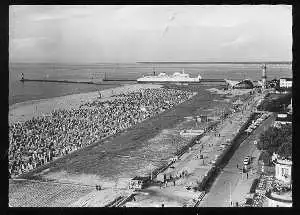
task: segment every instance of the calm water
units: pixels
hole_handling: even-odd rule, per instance
[[[71,84],[61,83],[39,82],[27,82],[23,83],[19,81],[21,73],[24,73],[25,78],[40,79],[76,80],[95,81],[101,81],[105,73],[108,78],[126,78],[135,79],[147,74],[152,74],[153,69],[151,64],[105,64],[83,65],[70,65],[48,64],[35,64],[19,63],[10,65],[9,78],[9,105],[30,100],[42,99],[77,93],[94,91],[118,86],[114,83],[110,85]],[[258,80],[261,76],[260,64],[243,65],[237,64],[165,64],[161,65],[156,65],[156,73],[164,72],[171,75],[175,72],[181,72],[183,68],[192,76],[200,74],[204,78],[219,78],[238,79],[249,78],[253,80]],[[292,70],[291,65],[268,65],[267,75],[269,79],[284,77],[292,77]]]

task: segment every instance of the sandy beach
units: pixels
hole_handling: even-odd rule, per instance
[[[33,117],[35,117],[50,114],[53,110],[62,109],[73,109],[71,108],[77,109],[80,105],[90,101],[92,101],[98,97],[100,93],[96,92],[82,93],[47,99],[35,100],[14,104],[9,107],[9,125],[18,122],[23,122],[29,120]],[[107,89],[100,91],[103,101],[111,98],[112,95],[117,95],[121,93],[136,91],[140,89],[153,88],[160,88],[162,85],[152,84],[135,84],[131,85],[127,85],[111,89]]]
[[[171,130],[177,131],[190,126],[194,127],[194,121],[186,122],[189,120],[178,121],[178,116],[184,117],[196,114],[201,114],[199,108],[211,112],[218,113],[221,106],[228,106],[227,102],[223,101],[216,101],[207,106],[202,104],[202,99],[213,98],[204,91],[215,91],[213,89],[200,90],[206,96],[199,95],[184,104],[180,105],[169,113],[165,113],[161,116],[172,116],[172,118],[158,119],[153,119],[141,124],[139,129],[135,128],[131,132],[127,132],[120,136],[100,145],[95,145],[84,150],[75,154],[62,159],[58,164],[53,165],[48,169],[36,174],[45,179],[59,183],[81,184],[86,186],[91,186],[90,193],[76,194],[77,198],[71,198],[66,202],[62,200],[57,200],[55,204],[51,202],[41,202],[36,204],[40,206],[48,206],[52,205],[67,206],[103,206],[112,200],[121,193],[127,190],[128,182],[132,175],[119,175],[116,180],[103,177],[106,167],[102,166],[103,162],[99,162],[98,154],[100,156],[104,148],[106,151],[108,146],[113,148],[113,146],[121,141],[123,146],[137,142],[141,149],[135,151],[135,155],[140,154],[145,151],[159,152],[156,147],[161,147],[160,143],[164,142],[163,147],[172,144],[172,139],[176,139]],[[81,104],[85,102],[90,101],[98,97],[98,92],[91,92],[93,93],[79,94],[55,98],[53,99],[36,101],[21,105],[19,104],[13,106],[10,111],[14,111],[13,120],[25,120],[37,115],[34,114],[34,106],[37,105],[41,108],[44,108],[42,113],[46,114],[55,109],[64,108],[77,108]],[[161,85],[146,85],[137,84],[133,85],[115,88],[112,93],[112,89],[102,91],[102,99],[113,99],[112,94],[115,95],[124,92],[133,91],[144,88],[157,88]],[[57,187],[58,192],[71,192],[74,188],[61,185],[61,187]],[[173,203],[177,206],[181,205],[192,197],[185,192],[184,196],[181,203],[174,201]],[[103,189],[101,192],[93,192],[94,185],[100,183]],[[145,163],[138,156],[135,161],[139,161],[139,168],[143,169]],[[121,160],[120,156],[115,158],[110,158],[110,162],[114,162],[115,159]],[[51,197],[54,195],[51,191],[44,195]],[[128,147],[128,151],[121,154],[130,155],[130,147]],[[124,164],[130,162],[131,159],[124,158]],[[145,139],[136,139],[137,133]],[[12,195],[12,199],[17,198],[17,193]],[[188,181],[196,181],[192,176]],[[154,132],[158,127],[163,130]],[[163,154],[171,150],[170,146]],[[182,190],[178,190],[178,195],[183,196],[180,194]],[[154,134],[150,137],[146,133]],[[177,150],[174,145],[172,151]],[[190,103],[194,103],[199,105],[190,105]],[[129,168],[131,164],[123,167]],[[141,146],[142,141],[146,146]],[[26,202],[20,205],[28,205]],[[103,171],[100,171],[100,165]],[[183,162],[185,163],[192,164],[189,162]],[[161,157],[168,156],[167,154]],[[170,206],[171,202],[167,204]]]

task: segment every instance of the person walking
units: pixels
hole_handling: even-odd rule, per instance
[[[247,180],[248,178],[248,171],[247,174],[246,173],[247,176]]]
[[[174,187],[175,185],[175,178],[173,181]]]
[[[237,163],[237,170],[239,168]]]

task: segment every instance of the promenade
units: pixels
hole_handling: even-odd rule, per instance
[[[158,179],[163,177],[164,173],[169,177],[171,174],[173,178],[182,172],[187,170],[187,175],[176,180],[174,186],[173,182],[169,182],[166,186],[161,187],[158,185],[151,186],[143,190],[142,193],[136,195],[136,201],[133,201],[126,203],[126,207],[161,207],[161,203],[166,207],[180,207],[188,205],[192,199],[196,198],[201,192],[194,192],[193,189],[186,189],[194,187],[202,180],[209,170],[213,166],[212,161],[221,154],[220,145],[228,140],[232,140],[242,126],[251,114],[253,108],[262,96],[263,95],[256,95],[254,99],[250,99],[248,106],[246,101],[244,105],[245,110],[233,113],[220,123],[214,131],[208,132],[205,136],[201,138],[200,142],[196,144],[175,163],[168,169],[158,175]],[[204,159],[200,159],[200,154],[204,155]]]
[[[267,119],[249,136],[241,143],[240,147],[236,150],[234,154],[226,166],[221,172],[217,179],[213,185],[210,191],[204,198],[198,207],[230,207],[232,201],[234,207],[237,201],[239,206],[240,205],[244,204],[246,199],[249,195],[250,188],[254,179],[258,177],[257,172],[256,174],[258,160],[260,153],[257,149],[253,142],[258,139],[260,134],[268,127],[273,123],[274,119],[274,115],[272,115]],[[251,156],[252,160],[250,166],[250,170],[248,174],[248,179],[246,173],[243,174],[242,171],[243,161],[246,156]],[[237,169],[237,165],[239,166]]]

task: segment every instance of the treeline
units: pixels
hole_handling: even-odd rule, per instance
[[[263,150],[263,152],[261,155],[261,159],[266,160],[270,159],[270,157],[274,152],[284,157],[292,157],[292,126],[290,123],[279,128],[275,127],[271,127],[264,133],[260,135],[259,140],[257,147],[259,150]]]
[[[274,95],[270,94],[268,95],[260,105],[259,105],[257,109],[261,111],[278,112],[284,112],[288,105],[290,104],[292,95],[291,93],[287,93],[289,94],[277,95],[276,96],[277,98],[271,97]]]

